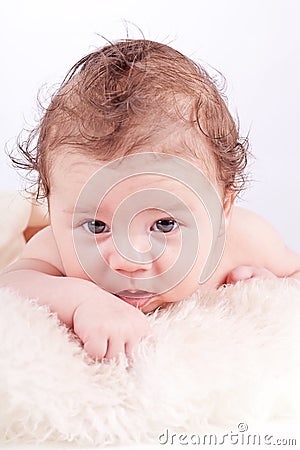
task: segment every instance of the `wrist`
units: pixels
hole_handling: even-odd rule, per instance
[[[95,284],[91,281],[78,278],[70,277],[58,277],[59,288],[58,289],[58,295],[64,299],[59,309],[56,310],[61,321],[65,323],[69,327],[73,327],[74,315],[76,311],[81,305],[86,304],[93,301],[99,300],[101,297],[102,290]]]

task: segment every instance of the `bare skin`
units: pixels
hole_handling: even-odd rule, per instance
[[[27,244],[19,260],[7,268],[0,276],[0,286],[8,286],[17,290],[24,297],[37,298],[40,304],[46,304],[67,327],[71,327],[80,338],[87,353],[95,359],[111,359],[125,353],[129,359],[139,341],[152,334],[146,314],[188,297],[200,288],[202,293],[226,283],[234,283],[256,277],[292,277],[300,280],[300,256],[286,247],[276,231],[268,223],[252,212],[233,206],[234,195],[227,195],[220,206],[225,218],[226,228],[226,238],[224,250],[218,265],[208,280],[199,286],[199,276],[204,266],[210,248],[211,236],[211,224],[206,209],[192,191],[177,181],[154,175],[129,178],[108,191],[100,207],[95,207],[99,202],[97,190],[92,190],[83,205],[85,211],[74,215],[74,209],[81,191],[98,168],[102,169],[103,164],[74,153],[68,153],[57,156],[52,176],[51,194],[49,199],[51,224],[34,235]],[[131,291],[135,291],[138,280],[146,278],[154,280],[157,275],[164,276],[176,261],[184,257],[185,246],[181,246],[180,236],[185,233],[189,252],[192,228],[181,219],[180,207],[174,206],[171,216],[164,222],[166,211],[169,212],[169,197],[165,208],[159,209],[144,205],[144,197],[126,231],[130,237],[131,245],[141,253],[146,251],[150,239],[165,238],[165,247],[162,255],[145,264],[125,257],[115,249],[112,223],[115,212],[125,200],[130,207],[136,206],[136,200],[130,202],[131,195],[141,190],[143,194],[146,187],[146,192],[159,188],[160,193],[175,193],[186,209],[190,210],[196,222],[201,244],[194,264],[181,280],[176,282],[167,290],[151,289],[155,293],[142,301],[116,294],[128,289],[130,281]],[[105,268],[123,276],[117,290],[101,288],[85,269],[74,242],[74,235],[81,246],[83,257],[93,270],[106,280]],[[99,266],[99,250],[106,265]],[[123,278],[127,284],[122,288]]]
[[[49,226],[36,234],[28,243],[20,259],[4,271],[0,278],[1,285],[8,285],[17,289],[24,295],[31,297],[38,297],[41,304],[48,304],[52,310],[56,312],[61,321],[72,328],[82,341],[85,349],[93,358],[108,360],[124,352],[129,358],[136,344],[151,333],[145,314],[158,307],[167,304],[163,302],[154,302],[150,307],[140,310],[98,287],[91,281],[74,277],[67,277],[58,251],[51,227]],[[274,229],[265,221],[250,211],[234,207],[232,213],[223,257],[213,276],[201,287],[201,291],[217,288],[224,283],[235,283],[240,280],[245,280],[255,277],[292,277],[300,280],[300,256],[286,247]]]

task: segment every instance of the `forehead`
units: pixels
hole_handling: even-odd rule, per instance
[[[216,201],[216,191],[208,179],[198,167],[183,159],[169,155],[146,153],[131,155],[109,163],[94,160],[75,153],[65,152],[56,161],[56,169],[53,174],[50,201],[50,207],[57,212],[84,214],[94,214],[99,208],[109,214],[114,212],[123,202],[135,210],[152,209],[159,209],[170,212],[188,208],[194,210],[199,210],[199,201],[206,209],[211,203]]]

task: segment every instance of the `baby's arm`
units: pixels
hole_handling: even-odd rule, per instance
[[[236,254],[236,262],[235,266],[228,274],[225,282],[230,283],[234,283],[240,280],[245,280],[256,277],[270,278],[274,277],[287,278],[294,278],[300,280],[300,255],[295,252],[286,246],[283,240],[275,229],[264,219],[252,212],[238,208],[234,211],[233,222],[233,228],[231,232],[231,241],[233,241],[235,235],[235,244],[231,247]]]
[[[129,357],[134,346],[144,337],[150,334],[150,329],[146,316],[140,311],[132,306],[127,304],[113,295],[103,290],[91,281],[78,278],[64,276],[60,260],[49,226],[37,234],[29,241],[20,259],[1,273],[0,278],[0,286],[8,286],[19,292],[23,297],[36,298],[40,304],[48,305],[51,311],[56,312],[59,319],[69,327],[73,327],[75,332],[81,339],[87,352],[93,357],[100,359],[104,357],[108,359],[115,357],[120,353],[126,353]]]

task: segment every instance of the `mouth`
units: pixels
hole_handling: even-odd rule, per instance
[[[149,303],[152,298],[156,295],[155,293],[141,290],[124,290],[118,292],[113,295],[115,295],[119,298],[135,307],[142,307]]]

